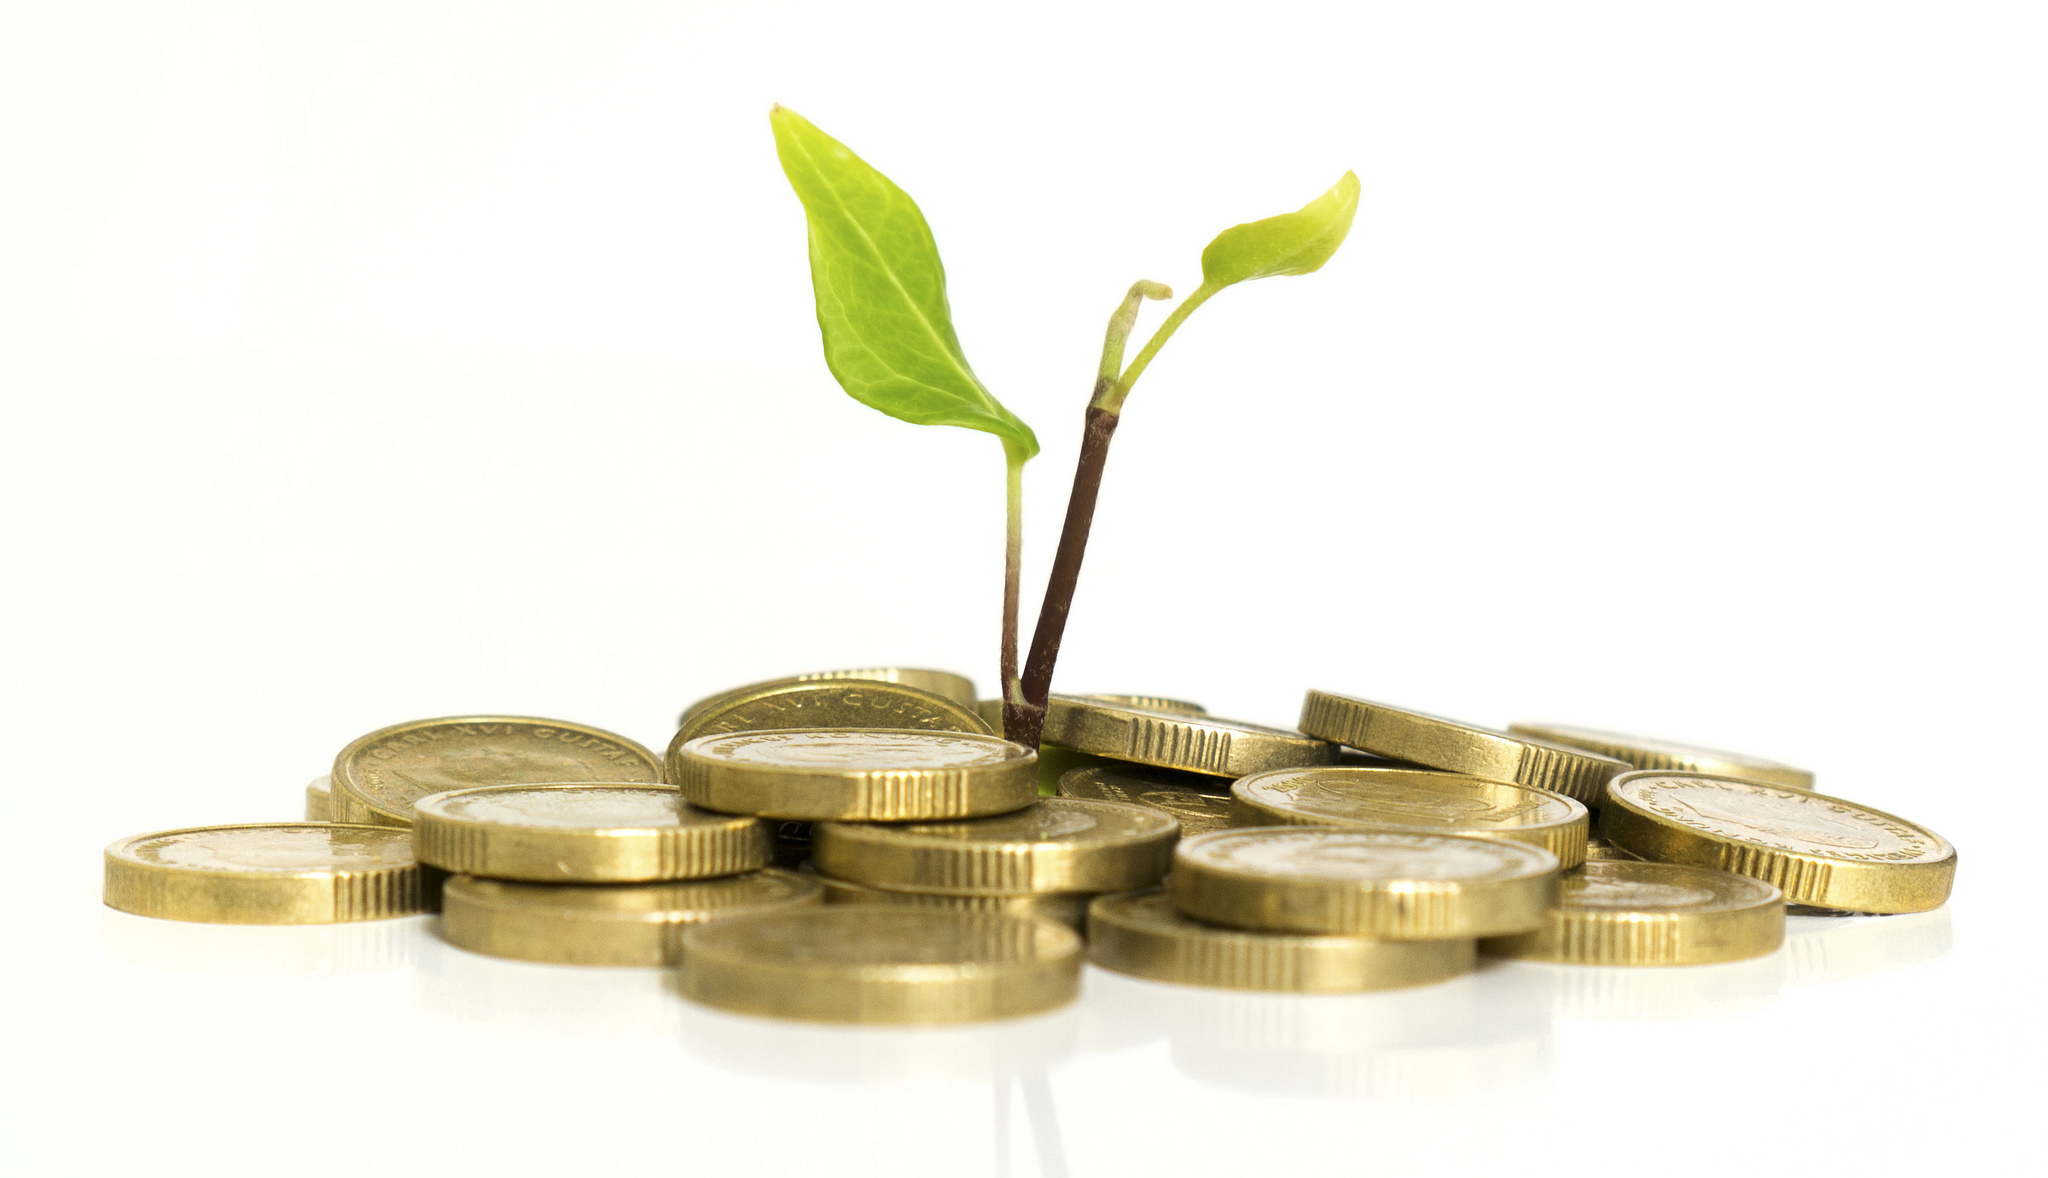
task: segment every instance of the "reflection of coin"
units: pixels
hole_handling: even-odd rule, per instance
[[[1293,731],[1210,716],[1158,711],[1078,697],[1054,695],[1049,701],[1043,732],[1044,738],[1094,755],[1142,764],[1234,778],[1267,769],[1332,763],[1337,755],[1335,745]]]
[[[329,822],[332,818],[330,774],[324,774],[307,784],[305,791],[304,817],[307,822]]]
[[[1744,960],[1774,952],[1785,937],[1784,899],[1778,889],[1760,881],[1703,868],[1648,862],[1595,862],[1564,877],[1557,905],[1550,911],[1546,924],[1530,933],[1484,940],[1481,950],[1491,955],[1586,965],[1635,966],[1691,965]]]
[[[1584,862],[1588,815],[1585,807],[1572,799],[1543,790],[1440,771],[1389,768],[1324,767],[1267,772],[1243,778],[1233,786],[1233,826],[1322,825],[1400,833],[1457,835],[1522,842],[1551,851],[1566,870]]]
[[[687,998],[724,1009],[765,1016],[831,1022],[882,1024],[944,1024],[1015,1016],[1050,1010],[1071,1002],[1078,992],[1082,945],[1074,930],[1048,921],[996,914],[858,904],[697,926],[684,934],[681,988]]]
[[[984,734],[876,729],[751,732],[703,737],[670,745],[669,766],[687,801],[711,810],[797,820],[904,821],[978,817],[1021,809],[1037,798],[1035,756],[1021,746]]]
[[[1581,749],[1624,761],[1640,769],[1655,769],[1699,772],[1807,790],[1814,788],[1814,773],[1755,757],[1660,740],[1561,725],[1517,724],[1509,726],[1508,733]]]
[[[704,811],[683,802],[677,789],[668,786],[541,784],[487,787],[434,794],[416,804],[412,838],[420,861],[453,872],[524,881],[601,883],[691,879],[730,875],[765,866],[770,853],[768,832],[760,819]]]
[[[1445,836],[1390,834],[1329,828],[1264,827],[1229,830],[1182,840],[1173,858],[1173,901],[1184,912],[1199,919],[1240,928],[1309,933],[1337,933],[1393,939],[1434,939],[1496,935],[1537,928],[1556,893],[1559,868],[1555,855],[1527,844]]]
[[[1847,801],[1801,790],[1703,774],[1656,771],[1633,772],[1615,780],[1602,815],[1602,833],[1608,840],[1645,859],[1716,868],[1765,881],[1781,889],[1789,902],[1827,908],[1883,913],[1923,911],[1944,904],[1953,883],[1957,854],[1948,842],[1932,832],[1897,817]]]
[[[1597,807],[1607,782],[1630,768],[1624,761],[1351,697],[1313,690],[1306,695],[1300,725],[1305,732],[1380,756],[1492,780],[1546,789]]]
[[[1058,789],[1061,796],[1143,805],[1165,811],[1179,821],[1182,838],[1232,826],[1228,779],[1134,765],[1085,767],[1069,771],[1059,778]]]
[[[177,830],[123,839],[105,849],[105,904],[137,915],[192,921],[239,924],[308,924],[375,919],[423,911],[419,870],[404,831],[382,826],[293,823],[236,825]]]
[[[899,684],[941,696],[970,708],[976,707],[977,699],[974,684],[965,676],[941,670],[917,668],[873,667],[815,672],[752,684],[706,697],[685,709],[678,721],[679,727],[687,727],[692,716],[701,709],[730,695],[796,682],[851,680]]]
[[[1105,968],[1162,981],[1233,989],[1330,993],[1385,989],[1436,982],[1469,971],[1474,965],[1473,941],[1466,939],[1415,941],[1376,940],[1363,937],[1241,931],[1204,924],[1177,912],[1164,889],[1096,898],[1089,909],[1089,960]]]
[[[1080,931],[1084,926],[1088,903],[1093,897],[1093,893],[1049,893],[1006,895],[958,895],[890,890],[842,880],[821,877],[827,904],[875,904],[891,906],[935,908],[994,913],[1054,920]]]
[[[533,884],[455,876],[443,890],[442,935],[461,948],[496,956],[563,964],[655,967],[676,962],[683,929],[692,924],[819,905],[823,891],[816,878],[768,868],[723,878],[644,884]]]
[[[338,820],[409,827],[414,803],[429,794],[477,786],[539,782],[659,782],[661,762],[650,751],[625,737],[586,725],[524,717],[478,716],[417,721],[382,729],[355,740],[337,756],[332,775],[334,813]]]
[[[877,728],[990,734],[993,730],[980,719],[973,706],[906,685],[869,680],[789,680],[765,683],[724,693],[695,705],[684,716],[670,747],[704,735],[753,731],[807,728]]]
[[[1178,832],[1177,822],[1158,809],[1112,802],[1049,797],[1010,814],[959,822],[895,825],[820,823],[815,829],[814,861],[822,875],[889,889],[969,895],[1011,895],[1023,893],[1119,891],[1154,885],[1164,876]]]

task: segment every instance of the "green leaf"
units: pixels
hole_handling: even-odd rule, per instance
[[[959,426],[995,434],[1020,462],[1039,452],[1034,432],[991,395],[968,365],[951,322],[943,268],[931,231],[914,201],[890,180],[795,112],[778,106],[770,113],[779,159],[807,214],[812,274],[827,366],[848,394],[865,404],[909,423]]]
[[[1218,289],[1243,281],[1273,276],[1306,274],[1323,266],[1342,244],[1353,222],[1361,188],[1355,173],[1348,171],[1331,189],[1298,211],[1232,227],[1219,234],[1202,253],[1203,285]]]

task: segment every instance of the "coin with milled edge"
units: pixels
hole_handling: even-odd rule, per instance
[[[1492,780],[1545,789],[1597,807],[1608,781],[1632,768],[1625,762],[1588,752],[1331,693],[1313,690],[1307,693],[1300,723],[1304,732],[1388,758]]]
[[[1339,766],[1271,771],[1240,779],[1233,787],[1233,826],[1316,825],[1416,834],[1444,834],[1522,842],[1551,851],[1566,870],[1586,861],[1588,810],[1576,800],[1544,790],[1491,781],[1467,775],[1431,770]]]
[[[661,762],[650,750],[618,734],[574,723],[528,717],[470,716],[417,721],[388,727],[356,739],[337,756],[332,774],[332,803],[336,820],[410,827],[414,802],[430,794],[478,786],[543,782],[660,782]]]
[[[714,811],[813,821],[913,821],[978,817],[1021,809],[1037,799],[1036,755],[1019,745],[983,734],[871,729],[748,732],[707,736],[670,747],[670,768],[687,801]]]
[[[1080,693],[1071,698],[1101,702],[1175,714],[1196,715],[1206,715],[1208,710],[1205,706],[1189,701],[1163,696],[1136,694],[1092,693]]]
[[[1637,768],[1699,772],[1812,791],[1816,778],[1812,772],[1756,757],[1660,740],[1563,725],[1517,723],[1509,726],[1508,733],[1585,750],[1627,762]]]
[[[324,774],[310,781],[305,789],[304,817],[307,822],[329,822],[332,818],[330,774]]]
[[[950,1024],[1034,1014],[1064,1006],[1077,996],[1084,947],[1075,930],[1050,921],[991,913],[855,904],[721,922],[689,929],[684,935],[681,989],[686,997],[720,1009],[779,1018],[858,1024]]]
[[[1765,881],[1780,889],[1790,903],[1871,913],[1918,912],[1940,907],[1951,892],[1957,861],[1955,849],[1939,835],[1896,816],[1838,798],[1733,778],[1693,773],[1638,770],[1614,781],[1602,810],[1601,834],[1609,841],[1646,860],[1709,867]]]
[[[1011,814],[962,821],[897,825],[821,823],[814,828],[814,860],[821,875],[893,890],[968,895],[1122,891],[1155,885],[1165,874],[1179,833],[1178,821],[1160,809],[1105,801],[1047,797]]]
[[[1182,838],[1233,826],[1228,779],[1135,765],[1085,767],[1069,771],[1059,778],[1058,793],[1063,797],[1119,802],[1156,808],[1178,820]]]
[[[1050,893],[998,896],[941,894],[924,892],[902,892],[841,880],[821,877],[827,904],[874,904],[891,906],[934,908],[994,913],[1054,920],[1080,931],[1084,928],[1087,906],[1095,893]]]
[[[1293,826],[1234,829],[1182,840],[1176,848],[1170,884],[1176,907],[1196,919],[1232,927],[1268,931],[1359,935],[1394,940],[1468,938],[1520,932],[1539,927],[1557,892],[1559,869],[1555,855],[1527,844],[1448,836],[1394,834]]]
[[[492,786],[434,794],[416,803],[413,842],[419,861],[453,872],[520,881],[603,883],[693,879],[736,874],[765,866],[770,858],[770,834],[761,819],[711,812],[687,805],[674,786],[574,783]]]
[[[423,912],[421,874],[405,831],[378,825],[283,823],[190,828],[129,837],[104,850],[104,901],[108,907],[142,916],[197,922],[241,924],[301,924],[351,922]]]
[[[683,718],[669,749],[701,736],[741,732],[806,728],[861,729],[894,729],[992,734],[993,730],[981,720],[973,706],[907,685],[870,680],[791,680],[766,683],[728,692],[694,706]]]
[[[1333,744],[1292,731],[1209,716],[1158,711],[1055,694],[1049,701],[1042,736],[1046,739],[1089,754],[1142,764],[1235,778],[1269,769],[1334,763],[1338,751]]]
[[[1430,984],[1469,972],[1476,962],[1472,939],[1392,941],[1353,936],[1250,932],[1202,923],[1177,912],[1164,888],[1096,898],[1088,910],[1089,960],[1103,968],[1164,982],[1244,990],[1314,993],[1348,993]]]
[[[1682,966],[1746,960],[1774,952],[1785,934],[1785,905],[1780,890],[1764,882],[1715,870],[1664,863],[1596,861],[1564,877],[1558,901],[1542,927],[1528,933],[1484,940],[1479,949],[1488,955],[1573,964],[1612,966]]]
[[[560,964],[657,967],[677,962],[683,929],[694,924],[821,905],[824,891],[817,878],[771,868],[721,878],[637,884],[543,884],[482,879],[461,874],[450,879],[443,889],[442,933],[453,945],[493,956]]]
[[[822,682],[851,680],[898,684],[940,696],[969,708],[977,708],[977,698],[972,680],[956,673],[932,669],[877,667],[814,672],[754,683],[720,692],[695,702],[682,712],[678,721],[678,727],[689,727],[692,717],[708,706],[719,703],[728,697],[799,682]]]

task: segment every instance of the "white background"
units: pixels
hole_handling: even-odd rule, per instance
[[[2044,31],[2035,5],[1774,3],[1054,5],[9,3],[0,8],[0,586],[6,810],[2,1156],[36,1171],[990,1174],[1576,1171],[1598,1164],[1715,1174],[1998,1161],[2038,1110],[2041,591]],[[1045,1020],[935,1035],[802,1031],[689,1009],[655,974],[511,966],[448,949],[424,919],[334,930],[224,929],[128,919],[98,906],[100,847],[151,828],[294,817],[301,785],[357,734],[415,716],[506,710],[599,723],[660,747],[678,707],[721,686],[807,669],[878,662],[957,668],[994,681],[1002,469],[993,439],[896,423],[845,398],[821,364],[797,205],[777,169],[765,114],[779,100],[846,141],[920,200],[946,257],[959,335],[982,378],[1045,442],[1028,475],[1028,597],[1034,601],[1056,533],[1103,322],[1134,278],[1194,288],[1200,247],[1227,225],[1295,208],[1354,167],[1365,191],[1350,242],[1323,273],[1235,288],[1198,312],[1137,388],[1117,439],[1058,684],[1183,695],[1248,719],[1289,722],[1313,685],[1487,723],[1552,719],[1724,745],[1816,768],[1823,788],[1927,823],[1961,848],[1951,908],[1901,921],[1800,922],[1786,953],[1752,966],[1642,973],[1506,967],[1430,992],[1365,999],[1236,999],[1092,974],[1083,1004]]]

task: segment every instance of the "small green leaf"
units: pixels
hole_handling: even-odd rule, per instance
[[[943,267],[931,232],[915,202],[890,180],[795,112],[778,106],[770,113],[779,159],[806,212],[817,311],[828,367],[848,394],[865,404],[906,422],[960,426],[997,435],[1008,451],[1029,458],[1040,449],[1032,430],[991,395],[969,367],[951,322]]]
[[[1331,189],[1298,211],[1232,227],[1219,234],[1202,253],[1203,285],[1218,289],[1243,281],[1273,276],[1306,274],[1323,266],[1342,244],[1353,222],[1361,188],[1355,173],[1348,171]]]

